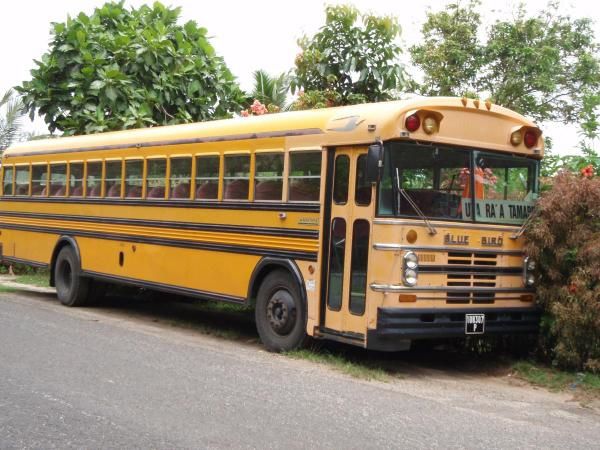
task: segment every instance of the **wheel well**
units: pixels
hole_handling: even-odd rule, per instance
[[[295,263],[289,260],[270,258],[263,258],[254,270],[250,282],[247,300],[249,304],[254,306],[255,304],[258,291],[262,283],[267,276],[274,271],[281,270],[288,272],[297,283],[303,300],[306,305],[307,299],[302,276],[298,268]]]
[[[55,266],[58,255],[62,249],[67,246],[71,246],[74,250],[80,263],[79,251],[77,244],[73,238],[69,237],[60,238],[53,251],[50,266],[50,286],[55,287]]]

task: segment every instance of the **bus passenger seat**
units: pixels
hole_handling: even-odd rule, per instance
[[[173,189],[171,194],[172,198],[185,199],[189,198],[190,194],[190,184],[188,183],[181,183],[176,186]]]
[[[246,200],[248,197],[248,180],[244,179],[240,179],[238,180],[234,180],[226,186],[223,198],[226,199],[237,199]]]
[[[121,193],[121,185],[119,184],[114,184],[111,186],[110,187],[106,196],[109,197],[120,197]]]
[[[218,184],[214,182],[204,182],[197,188],[196,195],[196,199],[217,199],[218,193]]]
[[[127,192],[126,197],[131,198],[141,198],[142,194],[142,188],[139,186],[129,186]]]
[[[71,191],[70,195],[72,196],[81,197],[83,194],[83,187],[81,186],[77,186]]]
[[[256,184],[255,191],[255,200],[281,200],[282,194],[282,181],[263,181]]]
[[[98,184],[89,189],[88,196],[89,197],[100,197],[101,195],[101,186],[102,185]]]
[[[165,187],[163,186],[156,186],[150,190],[147,196],[147,198],[164,198],[165,194]]]

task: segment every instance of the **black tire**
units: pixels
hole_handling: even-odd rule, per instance
[[[276,270],[268,275],[263,281],[258,291],[255,312],[257,330],[263,344],[269,351],[278,352],[290,351],[304,346],[308,340],[306,332],[307,313],[306,306],[302,300],[298,285],[288,272],[281,270]]]
[[[65,246],[60,251],[57,257],[54,270],[56,290],[58,298],[63,305],[72,307],[86,305],[89,291],[89,279],[80,275],[80,263],[74,249],[70,246]]]

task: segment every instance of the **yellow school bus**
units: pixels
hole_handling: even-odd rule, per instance
[[[523,254],[522,229],[537,196],[539,164],[544,149],[540,129],[525,117],[491,103],[462,98],[416,98],[407,100],[98,134],[23,143],[7,149],[2,156],[2,193],[0,203],[0,255],[5,263],[22,263],[49,268],[60,302],[70,306],[89,304],[101,294],[106,283],[120,283],[207,299],[254,305],[258,332],[267,349],[278,351],[301,347],[307,337],[332,339],[372,349],[395,351],[409,348],[413,340],[460,337],[470,334],[507,334],[536,332],[539,315],[534,305],[535,263]]]

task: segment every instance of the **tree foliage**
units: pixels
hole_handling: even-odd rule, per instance
[[[23,105],[20,98],[16,96],[14,90],[10,89],[0,96],[0,152],[9,146],[19,138],[23,123]]]
[[[136,127],[179,123],[227,117],[240,109],[243,95],[222,58],[217,56],[207,37],[207,30],[190,21],[182,26],[177,24],[180,8],[168,8],[157,2],[152,7],[142,6],[138,9],[127,10],[122,2],[108,3],[97,9],[89,16],[83,13],[62,23],[53,23],[50,47],[31,72],[32,80],[24,82],[18,89],[32,117],[36,110],[44,117],[51,133],[58,129],[68,135],[98,132]]]
[[[310,107],[321,101],[325,105],[383,101],[391,98],[393,90],[402,86],[404,81],[404,71],[398,60],[401,50],[397,42],[401,29],[395,18],[387,16],[383,17],[359,13],[357,9],[351,6],[327,6],[326,11],[326,23],[313,37],[304,36],[298,41],[301,51],[296,58],[292,88],[302,88],[310,96],[316,97],[315,102],[307,103],[300,107]]]
[[[543,13],[530,18],[522,4],[512,21],[497,21],[489,28],[485,42],[478,40],[477,30],[481,28],[481,20],[477,12],[478,2],[472,0],[464,6],[456,3],[448,5],[444,11],[428,13],[423,29],[423,43],[411,48],[412,61],[424,72],[423,82],[416,85],[418,91],[430,95],[463,95],[471,93],[490,98],[496,103],[527,115],[539,121],[555,120],[567,123],[579,123],[590,110],[596,116],[597,94],[600,89],[600,61],[599,46],[595,39],[593,25],[589,19],[575,19],[560,14],[558,3],[550,3]]]
[[[250,95],[253,100],[257,100],[268,107],[270,106],[281,110],[285,108],[287,103],[287,96],[289,89],[289,77],[286,72],[274,77],[270,75],[264,70],[258,70],[253,73],[254,81],[254,86]]]

